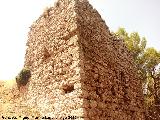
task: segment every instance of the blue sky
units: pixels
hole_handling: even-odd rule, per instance
[[[0,53],[1,57],[0,62],[0,80],[4,80],[13,79],[21,69],[23,67],[25,52],[25,44],[27,40],[27,36],[29,28],[33,21],[35,21],[43,11],[45,7],[51,5],[49,4],[54,4],[54,0],[0,0],[0,13],[1,17],[0,22]],[[125,27],[127,32],[131,32],[135,31],[139,32],[142,37],[145,36],[148,42],[147,46],[154,47],[158,50],[160,50],[160,22],[160,0],[89,0],[92,5],[98,10],[104,20],[105,20],[111,31],[116,31],[120,27]]]

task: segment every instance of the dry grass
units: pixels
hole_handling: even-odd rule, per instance
[[[8,116],[12,117],[14,116],[18,118],[18,120],[20,120],[24,117],[22,116],[28,116],[26,117],[33,116],[38,116],[36,117],[40,116],[40,113],[35,109],[28,106],[24,105],[24,101],[23,103],[22,98],[23,97],[19,91],[17,87],[16,82],[15,80],[10,80],[6,81],[0,81],[0,106],[3,106],[1,107],[0,108],[0,115],[1,115],[0,117],[4,116]],[[23,117],[18,117],[21,116]]]

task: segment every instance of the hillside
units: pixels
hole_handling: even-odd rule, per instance
[[[23,102],[22,100],[24,96],[23,95],[23,89],[20,93],[19,90],[17,88],[15,80],[9,80],[7,81],[0,81],[0,107],[1,105],[0,110],[0,116],[1,114],[0,118],[5,117],[17,117],[17,120],[21,120],[22,118],[26,116],[29,117],[31,115],[35,116],[39,116],[39,112],[38,112],[32,108],[30,108],[26,106],[22,105],[24,104],[24,100]]]

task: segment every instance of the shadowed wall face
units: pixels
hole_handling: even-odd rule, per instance
[[[27,104],[36,108],[40,111],[41,115],[46,115],[54,117],[73,115],[78,116],[83,116],[85,120],[101,120],[112,119],[117,120],[140,119],[144,119],[143,100],[141,84],[137,77],[132,58],[129,53],[122,40],[120,40],[112,36],[108,28],[96,10],[85,0],[58,0],[54,7],[48,8],[45,11],[31,27],[31,31],[29,33],[29,38],[27,44],[25,66],[29,67],[32,72],[32,76],[28,85],[27,88],[26,98]]]
[[[136,70],[134,66],[133,59],[122,40],[115,38],[110,32],[104,21],[101,18],[101,17],[95,9],[93,9],[91,5],[87,4],[88,3],[84,1],[75,5],[77,5],[76,13],[80,16],[77,18],[80,37],[79,40],[81,48],[83,55],[83,66],[84,66],[83,70],[85,74],[84,79],[81,75],[82,80],[80,81],[85,85],[81,86],[86,90],[81,92],[88,92],[88,96],[85,96],[84,101],[84,105],[85,102],[90,104],[87,109],[88,117],[90,119],[115,119],[119,120],[130,119],[144,119],[143,98],[141,84],[139,80],[136,75]]]

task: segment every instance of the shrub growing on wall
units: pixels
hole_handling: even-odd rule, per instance
[[[28,83],[29,79],[31,76],[31,71],[27,68],[23,68],[20,72],[16,77],[16,82],[19,89],[21,87],[19,86],[24,86]]]

